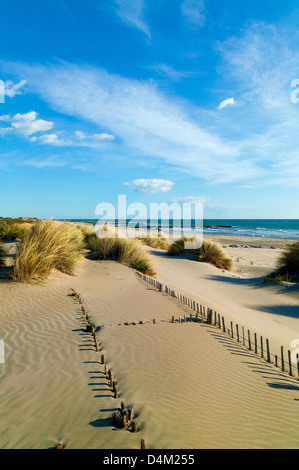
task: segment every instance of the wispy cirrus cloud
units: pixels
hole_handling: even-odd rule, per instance
[[[262,23],[253,23],[246,28],[240,37],[231,37],[218,47],[223,59],[222,66],[226,77],[239,95],[237,116],[238,126],[243,135],[242,144],[242,153],[250,153],[258,164],[266,169],[262,185],[275,184],[286,184],[290,179],[290,173],[293,180],[299,181],[299,154],[297,142],[297,137],[299,125],[299,106],[291,102],[291,83],[298,74],[299,53],[298,44],[298,34],[289,28],[285,29]]]
[[[138,30],[144,34],[149,41],[151,38],[151,34],[150,29],[144,19],[144,14],[145,4],[144,0],[134,0],[132,3],[132,0],[97,0],[97,5],[103,10],[108,11],[113,14],[117,16],[119,20],[125,24],[130,27]]]
[[[204,4],[204,0],[182,0],[181,7],[181,11],[184,19],[190,28],[195,29],[199,29],[203,27],[206,21],[206,9]]]
[[[175,183],[169,180],[159,179],[136,179],[130,182],[125,182],[124,185],[129,187],[135,191],[143,193],[162,193],[167,192],[171,190],[174,184]]]
[[[172,80],[177,81],[185,78],[189,77],[194,74],[189,72],[184,71],[180,71],[175,69],[171,66],[161,63],[163,64],[159,64],[148,66],[147,68],[152,70],[161,76],[166,77]]]
[[[239,37],[230,38],[218,47],[221,60],[222,83],[228,82],[232,95],[239,97],[233,113],[224,113],[198,105],[192,105],[192,116],[187,102],[165,94],[154,81],[143,81],[112,74],[100,68],[62,63],[50,66],[42,66],[10,63],[6,65],[9,70],[26,79],[32,90],[42,98],[55,110],[91,123],[106,133],[117,138],[113,146],[118,158],[135,160],[136,164],[146,162],[153,168],[163,165],[168,168],[200,178],[212,183],[237,183],[272,184],[279,180],[287,183],[292,173],[292,180],[299,180],[299,159],[297,137],[299,124],[298,105],[294,105],[290,99],[292,79],[296,78],[299,55],[296,45],[289,38],[293,36],[271,26],[253,24],[243,31]]]
[[[67,64],[54,65],[49,67],[44,66],[9,63],[9,68],[23,74],[30,84],[31,90],[36,93],[57,111],[80,118],[101,128],[107,128],[107,133],[118,137],[117,159],[121,153],[126,158],[134,158],[137,162],[151,159],[151,164],[158,166],[161,161],[168,165],[207,180],[228,182],[247,178],[260,172],[258,167],[249,160],[240,155],[239,143],[220,138],[217,131],[205,128],[205,112],[199,108],[198,113],[202,115],[202,120],[191,118],[186,107],[172,98],[163,94],[153,82],[139,81],[111,74],[102,69],[86,66]]]

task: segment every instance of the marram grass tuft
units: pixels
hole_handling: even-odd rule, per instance
[[[73,274],[75,264],[79,261],[83,238],[82,233],[75,225],[66,222],[61,223],[50,220],[46,221],[38,221],[25,236],[17,250],[16,258],[12,274],[14,280],[20,282],[27,282],[33,280],[38,280],[47,277],[54,268],[64,273]]]

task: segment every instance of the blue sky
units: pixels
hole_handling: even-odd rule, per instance
[[[298,28],[299,12],[297,0],[278,2],[266,0],[53,0],[46,2],[38,0],[0,0],[1,28],[0,78],[4,84],[5,98],[0,101],[0,184],[1,190],[0,215],[66,218],[94,218],[96,205],[104,201],[116,204],[118,194],[126,194],[128,203],[202,201],[205,218],[299,218],[298,202],[299,198],[299,37]]]

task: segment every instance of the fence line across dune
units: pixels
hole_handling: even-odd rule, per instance
[[[213,326],[217,327],[232,338],[236,340],[249,350],[258,355],[268,363],[280,368],[284,372],[288,372],[289,376],[294,377],[295,372],[299,381],[299,355],[296,353],[296,366],[292,364],[291,355],[291,351],[287,349],[287,359],[285,359],[285,351],[282,345],[280,349],[280,356],[271,353],[270,348],[270,343],[269,339],[262,336],[258,337],[257,333],[252,334],[250,330],[233,323],[231,320],[229,324],[230,328],[227,328],[228,323],[225,322],[225,317],[221,315],[212,309],[196,302],[188,297],[178,293],[166,285],[162,284],[158,280],[139,272],[135,270],[136,274],[145,281],[160,291],[165,293],[174,298],[196,312],[195,317],[191,313],[189,317],[190,321],[204,322]],[[188,321],[185,314],[183,320],[180,316],[177,322],[182,323]],[[172,317],[171,323],[175,323],[175,317]],[[295,368],[298,371],[294,372]]]

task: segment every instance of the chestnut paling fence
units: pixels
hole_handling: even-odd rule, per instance
[[[234,324],[233,321],[226,322],[225,317],[221,315],[212,309],[198,303],[188,297],[178,293],[166,285],[151,277],[136,271],[138,276],[160,291],[165,293],[175,298],[191,309],[194,313],[190,313],[189,317],[186,315],[177,319],[173,316],[171,320],[172,323],[177,322],[181,323],[189,321],[196,322],[203,322],[217,327],[248,349],[268,362],[280,368],[283,372],[287,372],[291,376],[299,379],[299,355],[296,353],[296,364],[292,362],[291,349],[284,349],[283,345],[280,348],[280,355],[272,354],[270,350],[270,343],[269,338],[265,338],[250,330],[246,329],[238,324]]]

